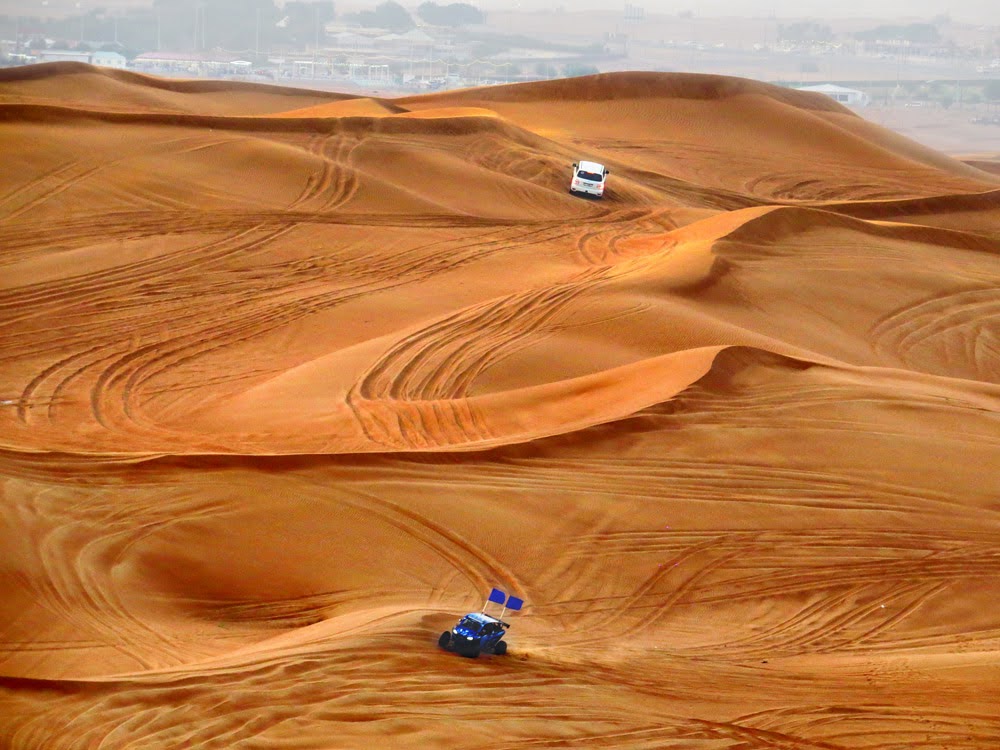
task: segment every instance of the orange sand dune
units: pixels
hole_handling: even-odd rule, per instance
[[[257,83],[241,83],[237,87],[226,81],[170,79],[70,62],[59,62],[0,70],[0,105],[18,103],[51,104],[84,108],[94,107],[109,112],[125,111],[187,113],[206,115],[256,115],[282,111],[294,106],[303,107],[359,99],[354,95],[302,90]]]
[[[391,104],[388,100],[363,97],[358,97],[309,106],[294,110],[281,112],[277,116],[298,118],[305,117],[315,118],[320,117],[336,118],[353,117],[370,117],[396,113],[404,110]]]
[[[537,747],[833,750],[999,746],[1000,622],[993,585],[1000,571],[1000,177],[985,159],[954,160],[882,129],[821,96],[716,76],[627,73],[382,100],[241,83],[175,81],[61,63],[0,71],[0,316],[0,583],[0,747],[27,750],[91,748],[410,748]],[[495,586],[526,600],[524,611],[510,615],[509,654],[468,660],[436,648],[437,637]],[[603,201],[568,194],[569,163],[584,157],[606,163],[613,172]]]

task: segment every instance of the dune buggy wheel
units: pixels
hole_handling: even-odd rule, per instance
[[[446,631],[441,634],[438,640],[438,646],[444,649],[449,649],[451,642],[451,632]]]
[[[507,651],[507,641],[500,640],[494,647],[494,653],[497,655],[505,655]]]

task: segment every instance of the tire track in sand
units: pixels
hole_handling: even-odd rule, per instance
[[[361,493],[355,489],[364,501],[348,498],[340,500],[345,504],[382,519],[422,545],[431,549],[454,570],[458,572],[479,591],[487,591],[491,586],[504,585],[509,593],[525,597],[525,589],[512,570],[480,547],[447,526],[418,511],[370,493]]]
[[[876,349],[902,361],[914,369],[932,368],[935,373],[941,371],[940,362],[948,362],[947,375],[964,376],[992,383],[1000,383],[1000,287],[990,287],[958,291],[933,297],[893,311],[876,321],[870,330]]]
[[[901,533],[891,529],[878,529],[863,533],[837,530],[802,533],[690,532],[607,532],[580,536],[568,545],[565,557],[587,561],[599,556],[618,560],[624,555],[648,556],[656,567],[652,574],[626,592],[589,598],[583,591],[571,601],[551,601],[535,606],[536,613],[547,618],[570,618],[576,628],[617,638],[653,626],[675,606],[694,609],[757,602],[793,602],[809,597],[791,613],[753,624],[757,632],[710,645],[682,648],[682,653],[744,658],[758,654],[785,655],[912,647],[912,637],[897,630],[904,621],[950,587],[1000,575],[1000,553],[972,537],[941,540],[937,535]],[[809,549],[810,557],[802,557],[804,547]],[[995,635],[987,631],[981,638],[989,639]],[[804,558],[814,565],[803,568]]]
[[[530,345],[550,331],[558,318],[598,277],[588,272],[573,281],[506,297],[461,310],[404,337],[379,358],[359,379],[346,398],[366,435],[374,441],[387,446],[425,447],[455,440],[482,440],[491,437],[489,429],[468,405],[466,398],[476,381],[489,367]]]
[[[856,748],[861,746],[878,750],[894,750],[898,748],[926,748],[930,750],[979,750],[1000,744],[1000,720],[997,716],[964,712],[944,712],[928,706],[908,708],[890,705],[867,704],[823,706],[799,705],[747,714],[733,719],[734,724],[756,727],[765,731],[787,732],[815,737],[816,741],[838,748]]]
[[[0,211],[9,203],[24,199],[6,214],[5,220],[9,222],[40,206],[95,175],[132,159],[177,143],[185,143],[202,137],[187,135],[159,140],[152,143],[142,142],[135,144],[118,146],[112,159],[97,157],[66,162],[30,180],[4,196],[0,197]],[[152,199],[153,204],[160,204],[162,200]],[[129,194],[130,199],[143,197]]]
[[[42,401],[48,404],[47,416],[51,419],[55,416],[53,410],[73,383],[97,368],[100,372],[90,395],[92,413],[98,422],[107,426],[102,413],[102,392],[110,378],[114,378],[122,367],[159,349],[160,342],[132,351],[118,343],[100,344],[70,355],[46,367],[28,382],[18,400],[17,414],[22,423],[28,424],[30,415],[29,405]],[[149,261],[117,267],[107,272],[99,272],[82,277],[68,285],[59,285],[57,293],[46,296],[48,304],[55,306],[71,298],[75,300],[104,297],[111,293],[129,295],[129,290],[136,285],[146,284],[170,274],[176,262],[170,255]],[[261,234],[256,226],[202,246],[198,265],[209,265],[235,253],[257,252],[292,229],[286,226]],[[41,289],[32,289],[30,296],[43,296],[48,285],[42,285]],[[129,274],[128,269],[133,265],[140,267]]]
[[[307,151],[321,160],[320,171],[310,174],[300,194],[288,206],[288,210],[310,210],[318,212],[331,211],[347,203],[356,193],[360,186],[357,174],[351,163],[352,154],[360,142],[356,137],[345,134],[338,134],[328,136],[314,135],[307,146]],[[315,207],[309,205],[316,202],[320,204]]]

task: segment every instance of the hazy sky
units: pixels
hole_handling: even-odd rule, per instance
[[[688,9],[700,16],[766,16],[772,14],[782,17],[795,17],[812,16],[830,18],[857,17],[886,18],[927,18],[947,12],[954,20],[1000,26],[1000,0],[874,0],[839,0],[835,2],[828,0],[723,0],[719,2],[703,3],[681,0],[629,0],[630,4],[645,8],[647,13],[661,13],[674,14]],[[479,0],[478,5],[485,10],[507,10],[518,7],[524,10],[551,9],[561,7],[569,11],[575,9],[622,9],[626,0]]]

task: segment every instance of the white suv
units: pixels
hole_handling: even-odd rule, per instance
[[[610,172],[603,164],[587,161],[581,161],[572,165],[572,176],[570,188],[570,193],[583,193],[593,195],[597,197],[602,197],[605,189],[606,180]]]

